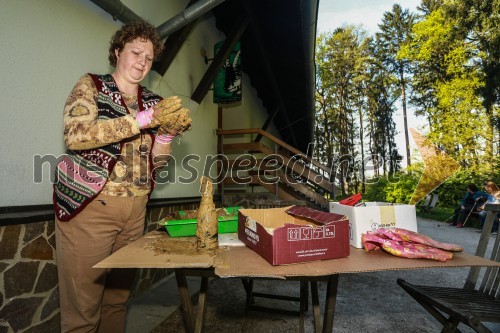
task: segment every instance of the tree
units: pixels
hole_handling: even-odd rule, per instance
[[[371,46],[370,51],[371,56],[369,89],[367,91],[367,97],[370,101],[369,106],[370,117],[372,124],[372,137],[374,146],[371,154],[381,156],[384,162],[383,167],[384,175],[387,175],[387,166],[389,166],[388,174],[393,174],[400,168],[395,138],[398,132],[394,121],[395,107],[395,103],[398,99],[401,93],[399,76],[399,72],[397,73],[392,72],[386,64],[387,58],[386,47],[385,42],[380,40],[381,35],[377,35]],[[374,176],[379,176],[376,172]]]
[[[482,102],[488,119],[487,136],[487,155],[491,156],[495,156],[494,151],[500,151],[500,142],[499,137],[500,125],[498,113],[500,98],[500,29],[498,17],[500,16],[500,0],[485,1],[481,0],[456,0],[444,6],[445,15],[452,18],[457,23],[455,28],[459,36],[477,49],[474,61],[476,65],[480,67],[484,75],[484,85],[479,86],[478,92],[482,97]],[[494,141],[498,142],[498,146],[494,147]],[[491,165],[495,168],[495,164]]]
[[[387,68],[391,72],[397,77],[397,83],[401,92],[401,100],[403,112],[405,141],[407,161],[407,165],[411,167],[410,145],[408,132],[407,109],[407,102],[408,74],[410,70],[410,62],[405,59],[396,57],[401,47],[409,42],[411,29],[414,23],[414,16],[410,13],[408,9],[403,10],[400,5],[395,4],[390,12],[385,12],[382,21],[379,25],[381,32],[376,34],[378,43],[379,52],[382,62]]]
[[[443,0],[422,0],[420,6],[417,6],[417,9],[422,12],[424,16],[428,15],[432,12],[441,8],[443,4]]]
[[[464,167],[477,167],[482,164],[489,163],[484,148],[486,137],[481,129],[486,120],[480,97],[476,92],[483,84],[481,71],[473,65],[474,51],[471,46],[458,36],[454,28],[458,22],[445,16],[444,10],[440,8],[431,12],[421,21],[415,24],[412,31],[413,36],[412,41],[401,49],[399,54],[402,58],[412,61],[416,67],[413,73],[413,89],[415,97],[412,101],[428,117],[430,129],[428,138],[456,159]]]
[[[330,33],[322,34],[317,38],[316,55],[317,110],[316,117],[317,127],[316,146],[320,146],[317,150],[318,154],[327,165],[338,171],[342,194],[348,193],[349,182],[354,166],[354,161],[359,151],[356,147],[356,135],[358,128],[356,121],[356,102],[359,102],[359,91],[356,86],[362,71],[363,41],[366,37],[364,32],[352,26],[347,26]]]

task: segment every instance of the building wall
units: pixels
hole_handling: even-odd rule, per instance
[[[0,207],[45,204],[51,204],[52,192],[51,180],[56,163],[54,157],[51,161],[49,156],[59,157],[64,153],[62,113],[65,100],[78,78],[87,72],[108,73],[112,71],[107,59],[109,39],[122,23],[117,21],[89,0],[24,0],[20,1],[0,0],[0,42],[2,46],[0,50],[0,74],[3,80],[0,96],[2,101],[2,120],[0,124],[0,183]],[[199,187],[196,181],[181,184],[178,177],[187,177],[191,174],[182,167],[182,161],[189,153],[199,156],[198,162],[191,164],[198,170],[204,170],[205,156],[216,154],[217,105],[212,102],[211,90],[199,105],[189,99],[208,67],[200,53],[201,48],[207,50],[209,57],[214,44],[224,39],[225,35],[215,28],[215,20],[211,14],[206,14],[200,20],[182,47],[164,77],[152,71],[142,84],[165,97],[176,94],[183,97],[186,106],[192,110],[193,128],[172,146],[174,161],[167,169],[172,176],[168,184],[160,184],[153,193],[152,198],[181,197],[199,195]],[[224,128],[262,127],[267,115],[248,78],[243,76],[243,102],[238,106],[223,110]],[[188,0],[150,0],[146,2],[139,0],[122,0],[125,5],[139,15],[157,26],[183,10],[187,4]]]
[[[55,264],[55,240],[54,223],[42,222],[24,225],[16,225],[0,228],[0,291],[0,332],[20,332],[27,328],[41,324],[48,328],[46,332],[59,330],[53,328],[59,328],[57,274],[57,268]]]

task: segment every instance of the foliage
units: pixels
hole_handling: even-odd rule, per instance
[[[492,126],[492,119],[494,111],[486,109],[483,105],[484,99],[481,92],[485,84],[485,69],[477,65],[481,51],[476,43],[470,43],[458,29],[460,18],[455,18],[449,15],[443,7],[438,7],[425,15],[422,20],[414,25],[412,33],[412,40],[399,51],[399,58],[411,61],[414,65],[412,80],[413,94],[410,102],[419,109],[419,114],[427,117],[429,125],[428,138],[456,160],[465,168],[474,168],[480,165],[487,166],[493,170],[497,164],[492,145],[498,135]],[[447,6],[456,5],[452,0]]]
[[[408,204],[416,188],[421,176],[423,166],[419,163],[412,165],[412,173],[401,172],[395,175],[394,179],[390,180],[386,177],[382,177],[370,179],[366,189],[366,193],[362,196],[364,201],[377,201],[401,203]],[[432,193],[438,194],[439,198],[438,205],[441,207],[452,208],[456,207],[459,202],[466,194],[466,188],[468,184],[475,184],[478,188],[482,189],[482,184],[486,181],[492,181],[500,185],[500,174],[493,175],[467,170],[460,170],[435,189]]]
[[[408,204],[414,192],[420,178],[420,174],[416,168],[413,173],[401,172],[396,173],[390,180],[388,177],[380,177],[372,179],[370,181],[366,188],[366,192],[363,196],[364,201],[376,201]]]
[[[464,196],[466,184],[473,183],[479,186],[487,179],[500,183],[500,104],[500,31],[499,26],[500,0],[423,0],[418,8],[420,15],[414,15],[397,5],[385,14],[379,27],[380,32],[371,37],[360,27],[346,26],[318,37],[316,47],[316,97],[315,156],[337,172],[331,177],[337,179],[335,185],[340,186],[342,198],[361,191],[365,200],[408,203],[417,186],[424,165],[417,163],[404,171],[400,170],[395,136],[401,129],[396,128],[394,119],[396,101],[400,100],[406,115],[406,100],[417,116],[424,117],[428,126],[424,129],[426,138],[460,165],[460,171],[441,184],[437,181],[429,188],[440,195],[439,206],[452,208]],[[429,166],[435,179],[444,172],[443,163],[439,162]],[[370,173],[365,160],[370,160],[373,166]]]
[[[359,153],[359,147],[355,143],[360,125],[355,121],[356,115],[355,111],[360,99],[360,92],[358,88],[364,71],[363,66],[366,62],[363,58],[366,51],[365,32],[352,26],[344,27],[333,32],[319,35],[317,42],[316,63],[317,67],[316,86],[316,103],[317,107],[315,135],[315,154],[321,161],[339,171],[340,186],[343,194],[348,192],[348,179],[353,172],[354,165]]]
[[[395,77],[385,69],[380,42],[366,37],[366,32],[353,26],[347,26],[330,33],[322,34],[318,37],[316,57],[317,72],[316,81],[316,98],[315,155],[324,163],[337,171],[337,179],[343,195],[352,191],[358,191],[359,186],[364,187],[366,159],[374,161],[376,176],[381,168],[383,173],[391,173],[399,169],[398,155],[395,141],[396,129],[394,121],[395,103],[399,89],[394,85]]]
[[[486,181],[492,181],[500,185],[500,174],[495,175],[487,174],[469,170],[461,170],[451,177],[436,190],[439,195],[439,200],[444,207],[455,207],[466,194],[466,188],[468,184],[475,184],[482,191],[482,184]]]
[[[423,212],[419,210],[417,210],[417,216],[422,218],[426,218],[439,221],[449,221],[450,216],[452,216],[454,212],[454,209],[445,207],[439,207],[440,203],[438,202],[437,206],[429,213]],[[470,226],[470,223],[467,224]]]
[[[407,116],[407,91],[410,81],[408,77],[411,68],[408,60],[397,56],[398,52],[406,45],[410,42],[411,35],[410,35],[414,22],[414,15],[410,14],[408,9],[403,10],[399,4],[395,4],[390,12],[384,13],[381,25],[379,25],[381,32],[376,34],[380,51],[375,54],[380,58],[382,63],[396,79],[395,84],[400,91],[401,102],[403,111],[405,142],[407,158],[407,165],[411,165],[410,147],[408,131]]]
[[[484,86],[479,91],[483,98],[484,107],[489,111],[496,104],[498,105],[500,94],[500,29],[499,25],[500,7],[500,0],[494,0],[486,1],[482,0],[456,0],[445,4],[444,9],[447,16],[456,20],[457,24],[456,28],[461,37],[470,43],[475,45],[478,51],[476,62],[482,69],[485,74]]]

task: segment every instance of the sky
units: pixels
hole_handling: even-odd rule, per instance
[[[337,28],[348,24],[361,25],[367,30],[370,35],[375,34],[378,30],[378,24],[381,22],[384,12],[391,11],[393,4],[399,4],[404,9],[408,9],[412,12],[417,12],[416,8],[421,2],[421,0],[325,0],[319,0],[319,4],[317,28],[318,33],[333,31]],[[398,143],[399,153],[403,156],[402,167],[406,166],[406,155],[404,134],[403,115],[400,107],[396,113],[396,126],[399,133],[396,137],[396,142]],[[407,108],[408,127],[418,128],[424,124],[423,119],[419,119],[415,117],[411,108]],[[410,134],[410,145],[413,150],[415,146]]]
[[[378,29],[378,25],[381,21],[384,12],[391,10],[393,5],[397,3],[404,9],[410,9],[410,11],[416,12],[416,7],[420,4],[421,0],[402,0],[398,1],[390,0],[319,0],[318,28],[318,32],[324,32],[331,31],[345,24],[361,24],[367,29],[369,33],[375,33]]]

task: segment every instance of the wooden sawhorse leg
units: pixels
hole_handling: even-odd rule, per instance
[[[179,293],[181,302],[181,308],[186,328],[186,331],[190,333],[194,331],[194,324],[195,320],[194,316],[193,307],[190,296],[186,278],[181,269],[175,269],[175,274]]]
[[[308,281],[301,280],[300,283],[300,308],[299,329],[299,333],[304,333],[305,331],[305,319],[307,311],[308,306]]]
[[[198,308],[196,317],[195,328],[194,332],[199,333],[203,332],[203,328],[205,320],[206,314],[206,303],[208,288],[208,277],[202,277],[201,279],[201,283],[200,287],[199,296]]]
[[[330,276],[327,282],[327,288],[325,306],[325,310],[323,324],[323,333],[329,333],[333,331],[333,327],[335,310],[337,293],[339,275],[335,274]]]
[[[319,333],[319,332],[328,333],[332,332],[333,328],[335,309],[337,293],[338,283],[338,279],[339,275],[335,274],[328,277],[327,282],[327,287],[323,323],[321,323],[321,311],[319,301],[318,288],[317,286],[318,284],[316,280],[310,280],[311,288],[311,293],[313,313],[314,323],[314,332]]]
[[[181,308],[187,332],[190,333],[202,333],[206,314],[206,303],[208,288],[208,280],[209,278],[207,274],[201,274],[201,282],[198,301],[198,308],[196,314],[196,318],[194,313],[185,273],[184,273],[183,269],[175,269],[175,274],[180,297],[181,303]]]
[[[321,323],[321,312],[320,308],[318,292],[317,281],[310,281],[311,287],[311,294],[312,304],[314,323],[314,332],[316,333],[320,333],[322,324]]]

